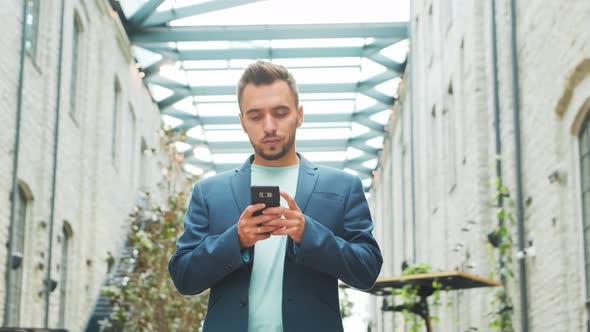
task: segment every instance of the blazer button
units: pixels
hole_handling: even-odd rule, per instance
[[[246,297],[242,297],[240,300],[240,302],[241,306],[245,306],[247,303],[247,299]]]

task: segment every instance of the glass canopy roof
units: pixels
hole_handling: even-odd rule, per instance
[[[187,130],[188,142],[177,142],[177,149],[185,154],[187,162],[186,171],[207,176],[239,166],[252,152],[247,136],[240,128],[235,86],[244,68],[256,60],[261,59],[284,65],[292,72],[299,86],[300,100],[305,114],[304,123],[297,133],[297,150],[314,162],[339,168],[360,176],[366,189],[371,186],[372,172],[376,166],[384,136],[405,64],[408,47],[407,38],[408,2],[387,0],[342,1],[230,0],[200,1],[196,0],[111,0],[122,19],[132,44],[133,53],[140,67],[141,74],[161,112],[164,125],[180,130]]]

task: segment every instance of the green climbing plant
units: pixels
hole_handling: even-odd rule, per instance
[[[400,288],[396,288],[392,289],[391,294],[394,298],[398,298],[401,302],[401,308],[404,308],[400,312],[404,319],[408,332],[417,332],[424,327],[424,323],[422,319],[416,319],[416,314],[410,309],[420,301],[420,297],[419,293],[420,289],[419,285],[413,284],[408,284]],[[406,276],[411,275],[432,273],[432,268],[430,265],[421,263],[422,264],[414,264],[409,266],[402,271],[402,275]],[[436,278],[431,284],[433,292],[429,299],[429,305],[438,306],[442,305],[441,296],[441,291],[444,290],[442,285]],[[433,321],[438,321],[440,318],[431,314],[429,318]]]
[[[349,317],[352,315],[353,302],[351,300],[349,294],[346,289],[340,288],[339,289],[340,311],[342,319]]]
[[[185,138],[184,134],[175,133],[169,130],[161,130],[160,150],[155,157],[159,157],[159,165],[162,172],[162,179],[159,185],[159,204],[151,204],[152,193],[145,193],[147,204],[137,205],[130,214],[130,227],[127,239],[127,258],[121,260],[115,268],[124,269],[122,277],[114,278],[110,284],[103,288],[103,293],[109,297],[113,306],[113,310],[109,318],[102,322],[105,331],[200,331],[207,307],[208,293],[196,296],[184,296],[178,293],[172,282],[167,269],[168,262],[175,249],[176,240],[182,230],[183,221],[191,191],[192,184],[196,179],[182,171],[183,154],[177,153],[174,142],[181,141]],[[147,152],[152,154],[156,149]]]
[[[513,332],[513,304],[512,299],[508,291],[508,285],[514,277],[514,273],[512,269],[513,263],[513,241],[509,226],[514,225],[514,217],[511,211],[514,207],[514,203],[511,198],[509,188],[502,184],[502,179],[498,177],[495,182],[493,202],[497,207],[497,217],[499,221],[498,226],[491,232],[487,235],[489,240],[488,249],[491,254],[489,257],[489,265],[494,267],[490,273],[490,278],[494,279],[499,277],[501,281],[501,286],[496,289],[490,303],[494,310],[491,314],[491,320],[489,326],[497,329],[502,332]]]

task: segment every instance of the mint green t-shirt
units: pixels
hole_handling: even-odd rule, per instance
[[[255,244],[253,265],[249,290],[249,309],[248,332],[283,332],[282,313],[283,275],[287,236],[272,236],[268,239],[259,241]],[[295,197],[299,170],[299,165],[280,167],[271,167],[252,164],[251,185],[277,185],[280,190],[288,193],[291,197]],[[281,196],[281,206],[288,207],[287,203]]]

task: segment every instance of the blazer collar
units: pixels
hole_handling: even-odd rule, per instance
[[[295,200],[300,209],[304,212],[311,197],[311,195],[316,184],[318,175],[318,166],[312,162],[303,157],[301,154],[297,153],[300,160],[300,164],[298,177],[297,190]],[[254,155],[251,155],[242,165],[239,169],[234,169],[234,173],[230,179],[233,195],[241,212],[250,205],[251,168],[251,165],[254,160]]]

